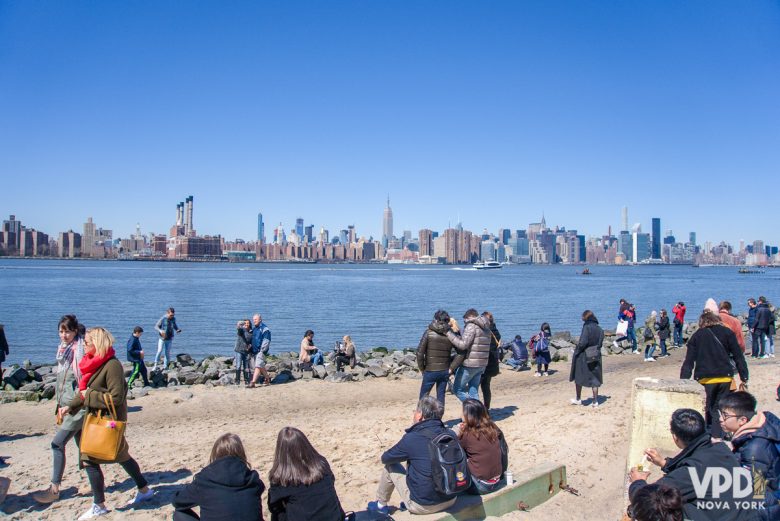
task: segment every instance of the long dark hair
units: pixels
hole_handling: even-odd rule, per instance
[[[285,427],[278,433],[273,465],[269,474],[270,485],[283,486],[307,486],[319,481],[332,472],[326,459],[316,451],[302,431],[293,427]]]
[[[551,335],[551,330],[550,326],[546,321],[544,324],[543,322],[540,328],[541,331],[549,335]]]
[[[464,420],[459,437],[461,438],[470,432],[478,439],[484,438],[491,443],[497,442],[500,431],[496,424],[492,421],[486,408],[483,403],[477,400],[469,398],[463,402],[463,416]]]

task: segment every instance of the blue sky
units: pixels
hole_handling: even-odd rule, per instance
[[[396,230],[443,229],[460,218],[467,229],[523,228],[545,213],[548,221],[594,235],[619,227],[621,206],[628,205],[630,219],[649,231],[651,217],[661,216],[663,229],[682,237],[694,229],[701,240],[780,240],[776,218],[780,132],[780,3],[771,1],[490,1],[243,2],[239,1],[32,2],[0,0],[0,165],[3,219],[12,212],[29,226],[54,234],[70,227],[79,230],[86,217],[124,237],[140,222],[144,231],[167,231],[175,217],[175,204],[191,194],[195,199],[195,225],[200,233],[254,239],[258,210],[266,216],[267,229],[281,221],[288,230],[297,216],[333,232],[354,222],[360,234],[379,236],[385,197],[391,195]]]

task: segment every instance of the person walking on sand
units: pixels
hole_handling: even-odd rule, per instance
[[[136,326],[127,344],[127,360],[133,364],[133,368],[128,383],[128,389],[132,388],[134,382],[140,374],[142,378],[145,388],[150,385],[148,380],[147,371],[144,361],[144,352],[141,345],[140,340],[143,330],[140,326]]]
[[[170,351],[175,333],[182,333],[177,325],[175,317],[175,311],[173,307],[168,307],[166,314],[159,319],[155,326],[155,330],[159,333],[158,347],[154,362],[153,371],[157,369],[158,361],[162,355],[164,363],[163,370],[167,369],[170,357]]]
[[[440,403],[445,404],[446,386],[449,376],[449,369],[453,347],[446,334],[450,327],[450,315],[444,310],[437,310],[434,315],[432,321],[426,328],[419,342],[417,352],[417,363],[422,375],[422,381],[419,395],[419,399],[427,395],[436,384],[436,396]]]
[[[271,381],[266,366],[266,356],[270,353],[271,335],[271,331],[264,323],[260,314],[253,315],[253,326],[252,333],[251,350],[254,356],[254,373],[251,381],[247,387],[254,388],[262,374],[264,379],[264,385],[270,385]]]
[[[81,376],[79,365],[84,355],[84,339],[85,329],[75,315],[65,315],[59,320],[58,329],[60,341],[56,355],[56,373],[57,377],[55,390],[56,416],[58,428],[51,443],[53,466],[51,484],[46,490],[37,492],[32,496],[35,501],[42,504],[49,504],[58,500],[60,495],[60,488],[66,461],[66,447],[68,442],[73,439],[79,445],[84,411],[73,414],[66,414],[69,404],[76,394],[78,383]]]
[[[127,422],[127,387],[121,363],[113,355],[114,337],[104,328],[96,327],[88,329],[84,338],[84,356],[79,364],[82,380],[87,379],[86,386],[75,395],[68,406],[64,408],[63,414],[77,414],[85,409],[94,414],[100,412],[107,415],[110,411],[104,395],[109,394],[113,403],[117,421]],[[100,465],[108,463],[119,463],[135,483],[137,490],[135,497],[127,504],[127,508],[134,508],[141,503],[150,500],[154,495],[154,491],[148,487],[148,483],[142,474],[138,464],[129,453],[129,448],[123,433],[117,457],[111,461],[99,460],[82,453],[80,457],[82,465],[85,469],[92,489],[93,503],[90,509],[77,519],[81,521],[105,515],[110,512],[105,506],[105,488],[104,477]]]
[[[599,407],[598,400],[598,392],[603,383],[603,374],[601,348],[604,337],[604,333],[593,311],[587,310],[582,313],[583,326],[580,337],[572,358],[570,377],[570,381],[575,383],[575,398],[570,400],[571,405],[582,405],[581,395],[583,387],[591,387],[593,399],[590,405],[595,408]]]

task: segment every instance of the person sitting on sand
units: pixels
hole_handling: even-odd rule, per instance
[[[504,362],[511,367],[515,371],[520,371],[528,367],[528,360],[529,356],[527,347],[523,341],[521,335],[516,335],[512,341],[499,346],[499,350],[502,351],[509,350],[511,353],[511,357]]]
[[[278,434],[273,463],[269,476],[270,487],[268,495],[268,506],[271,513],[271,521],[291,521],[306,520],[329,521],[344,521],[345,513],[342,508],[335,487],[335,478],[327,460],[313,447],[303,432],[293,427],[284,427]]]
[[[431,396],[424,396],[418,403],[413,415],[413,425],[405,431],[404,435],[398,443],[382,454],[381,461],[384,466],[379,482],[376,501],[369,502],[367,508],[368,512],[378,512],[388,515],[390,510],[388,504],[395,489],[411,514],[428,514],[442,511],[454,505],[456,498],[442,495],[435,489],[432,474],[432,464],[429,449],[430,440],[442,433],[450,432],[454,436],[444,425],[441,420],[444,408],[440,402]],[[406,468],[401,464],[407,462]]]
[[[314,345],[313,338],[315,333],[311,330],[307,330],[305,333],[300,346],[299,362],[304,363],[310,363],[313,365],[323,365],[323,356],[318,347]]]
[[[682,451],[674,458],[663,458],[657,449],[646,449],[645,454],[649,461],[660,468],[665,475],[654,483],[673,487],[679,490],[683,497],[685,518],[693,520],[732,521],[745,521],[755,519],[754,512],[740,507],[737,503],[752,502],[752,492],[736,501],[733,488],[721,491],[717,479],[707,480],[706,475],[714,472],[734,476],[734,471],[741,469],[739,461],[723,442],[713,443],[706,427],[705,419],[699,412],[692,409],[677,409],[672,415],[670,423],[671,436],[674,442]],[[637,492],[647,485],[647,479],[651,473],[633,468],[630,473],[629,498],[633,504]],[[701,487],[705,488],[701,497],[697,492]],[[701,485],[695,483],[695,479],[700,481]]]
[[[200,519],[211,521],[264,521],[262,507],[262,497],[265,487],[257,472],[253,470],[247,459],[244,447],[239,436],[230,432],[220,436],[213,445],[208,465],[195,475],[192,482],[176,493],[172,502],[175,509],[173,521],[192,521]],[[197,505],[200,509],[200,517],[191,509]]]
[[[487,407],[478,400],[468,399],[463,402],[462,422],[458,434],[459,441],[467,456],[467,460],[472,482],[467,493],[479,495],[488,494],[506,486],[505,473],[508,466],[508,448],[502,432],[491,419]]]

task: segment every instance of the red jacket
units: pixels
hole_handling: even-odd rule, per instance
[[[677,319],[680,323],[684,323],[684,319],[686,311],[686,307],[684,306],[675,305],[672,310],[673,313]]]

